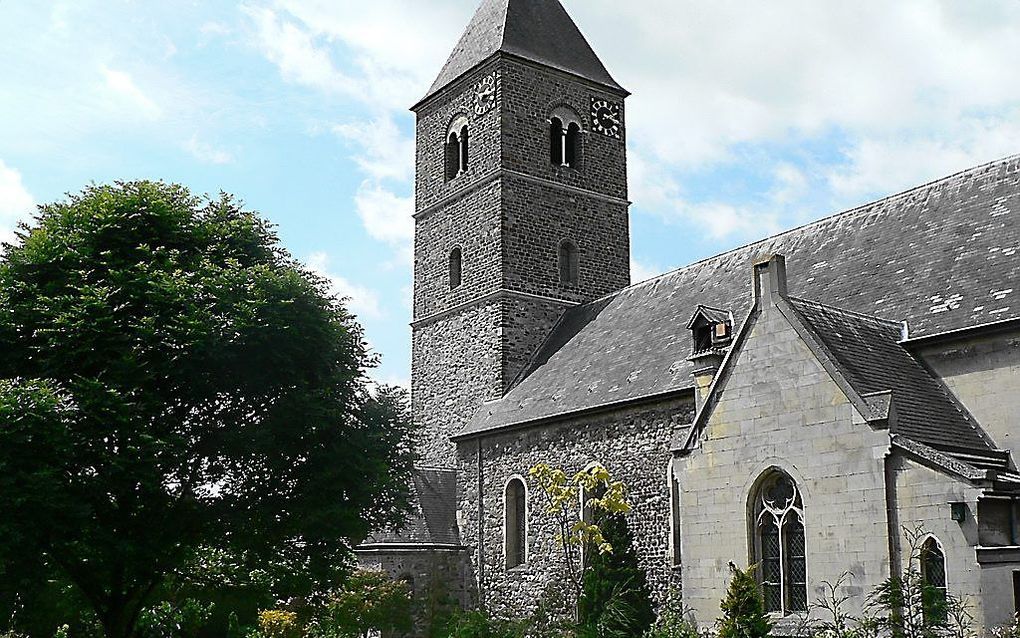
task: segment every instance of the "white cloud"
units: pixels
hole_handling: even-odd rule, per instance
[[[414,176],[415,142],[412,137],[403,135],[391,117],[382,116],[370,121],[362,121],[333,125],[333,132],[355,147],[358,151],[354,158],[357,163],[369,176],[378,181],[390,179],[408,183]]]
[[[119,98],[134,111],[148,119],[158,119],[163,111],[153,100],[140,89],[131,76],[126,72],[113,69],[103,66],[102,71],[105,81],[106,88]]]
[[[664,270],[657,266],[643,263],[632,257],[630,262],[631,272],[631,281],[636,284],[653,278],[663,274]]]
[[[363,319],[378,319],[383,316],[378,295],[375,291],[353,283],[343,277],[330,272],[330,258],[325,252],[317,252],[310,255],[307,260],[307,267],[330,283],[332,293],[339,297],[347,300],[346,306],[349,310]]]
[[[26,221],[35,211],[36,204],[33,197],[24,186],[20,172],[0,160],[0,242],[11,241],[14,237],[13,232],[16,225],[19,221]]]
[[[192,136],[184,145],[185,150],[201,162],[209,164],[222,165],[229,164],[234,161],[233,155],[229,152],[201,141],[196,136]]]
[[[369,180],[362,184],[355,197],[355,207],[358,215],[370,236],[395,248],[400,262],[405,265],[410,265],[412,258],[412,245],[414,229],[413,216],[414,205],[413,197],[402,197],[382,186]]]

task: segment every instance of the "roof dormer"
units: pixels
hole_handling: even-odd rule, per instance
[[[686,327],[692,331],[692,358],[709,354],[722,354],[732,341],[733,335],[733,316],[730,311],[711,307],[700,304]]]

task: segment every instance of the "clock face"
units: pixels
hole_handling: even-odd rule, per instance
[[[474,90],[475,95],[474,104],[474,110],[477,115],[484,115],[494,107],[496,98],[496,74],[493,73],[484,77],[475,85]]]
[[[621,117],[621,105],[607,100],[593,97],[591,104],[591,117],[593,130],[612,138],[621,139],[623,129],[623,125]]]

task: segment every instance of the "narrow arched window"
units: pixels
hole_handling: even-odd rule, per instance
[[[460,170],[462,173],[467,171],[469,166],[469,133],[468,126],[464,125],[460,132]]]
[[[920,548],[920,565],[922,580],[924,586],[922,608],[925,618],[931,622],[940,622],[945,620],[947,611],[948,593],[945,555],[938,541],[933,537],[928,537]]]
[[[459,287],[462,283],[462,250],[458,247],[452,250],[449,257],[449,282],[451,290]]]
[[[559,247],[559,256],[558,260],[559,268],[560,283],[566,285],[577,285],[579,260],[577,247],[570,240],[564,240]]]
[[[551,163],[556,166],[564,164],[565,140],[565,133],[563,123],[561,119],[557,117],[552,117],[550,127],[550,145]]]
[[[511,569],[523,565],[527,559],[527,507],[526,488],[522,479],[515,477],[508,482],[505,491],[504,505],[505,509],[504,530],[505,540],[504,545],[506,569]]]
[[[669,520],[670,528],[670,558],[672,567],[678,567],[682,564],[681,557],[681,531],[680,508],[680,485],[675,475],[671,464],[668,472],[670,516]]]
[[[759,574],[767,612],[785,614],[807,611],[806,562],[804,516],[802,497],[796,484],[788,475],[774,469],[761,479],[751,501],[753,518],[751,522],[754,533],[754,562],[759,564]]]
[[[567,128],[564,138],[564,157],[563,164],[572,168],[577,168],[578,162],[578,147],[580,132],[580,126],[576,123],[571,123]]]
[[[460,142],[456,133],[450,133],[445,146],[445,176],[447,181],[454,179],[458,175],[460,168]]]

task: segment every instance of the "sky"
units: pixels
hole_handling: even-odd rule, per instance
[[[414,144],[412,106],[428,88],[475,10],[476,0],[0,0],[0,240],[41,203],[55,201],[92,183],[144,178],[180,182],[198,193],[231,192],[276,224],[282,241],[292,254],[326,277],[365,327],[370,346],[383,360],[372,376],[383,383],[409,384]],[[1020,0],[739,0],[562,0],[617,81],[634,93],[627,106],[634,282],[757,239],[1020,150]]]

